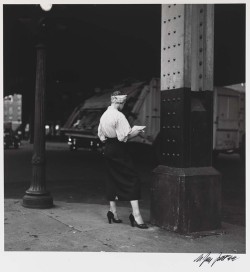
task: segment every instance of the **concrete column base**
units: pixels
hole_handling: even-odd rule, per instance
[[[23,202],[22,205],[27,208],[41,209],[45,209],[53,207],[53,200],[52,196],[48,193],[40,195],[39,194],[35,195],[28,194],[26,193],[23,198]]]
[[[221,227],[221,180],[220,173],[212,167],[184,168],[177,168],[160,165],[153,171],[155,176],[152,182],[151,191],[151,197],[150,220],[152,224],[164,228],[168,230],[185,234],[195,232],[213,230],[217,229]]]

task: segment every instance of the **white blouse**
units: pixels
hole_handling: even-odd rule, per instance
[[[98,128],[98,136],[103,143],[107,138],[117,138],[119,141],[126,142],[128,138],[128,134],[131,132],[131,128],[126,118],[123,113],[111,106],[109,106],[105,112],[103,114],[100,119],[100,122]]]

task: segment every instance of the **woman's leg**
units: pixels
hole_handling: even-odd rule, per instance
[[[140,213],[139,207],[139,203],[138,200],[134,200],[130,201],[132,207],[133,213],[133,215],[135,219],[138,224],[142,224],[144,223],[142,217]]]
[[[110,211],[114,214],[114,218],[118,220],[119,219],[117,213],[116,206],[116,202],[114,201],[110,201]]]

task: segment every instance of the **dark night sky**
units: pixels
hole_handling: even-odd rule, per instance
[[[137,79],[149,79],[153,77],[160,77],[161,15],[161,5],[137,5],[54,5],[51,11],[47,13],[48,31],[49,38],[48,43],[47,72],[47,101],[46,105],[47,119],[60,119],[64,121],[74,106],[92,94],[95,87],[104,87],[130,77]],[[23,119],[27,120],[32,112],[35,81],[35,47],[36,33],[35,26],[38,19],[41,15],[40,5],[4,5],[4,95],[19,92],[23,94],[24,114]],[[215,5],[215,85],[226,85],[245,81],[245,5]]]

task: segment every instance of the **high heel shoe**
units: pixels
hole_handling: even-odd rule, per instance
[[[111,221],[113,221],[113,223],[122,223],[122,220],[118,219],[116,219],[114,218],[114,214],[110,211],[108,211],[107,216],[109,224],[111,224]]]
[[[131,226],[134,227],[135,226],[142,229],[148,229],[148,227],[145,223],[139,224],[137,223],[133,215],[134,214],[130,214],[129,219],[131,223]]]

